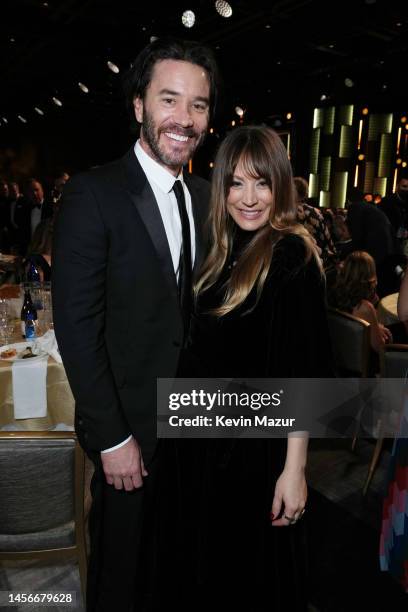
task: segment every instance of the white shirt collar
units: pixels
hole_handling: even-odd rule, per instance
[[[152,181],[165,193],[172,191],[175,180],[180,180],[184,185],[183,175],[183,171],[181,170],[177,178],[147,154],[142,147],[139,139],[136,143],[134,148],[135,154],[150,183]]]

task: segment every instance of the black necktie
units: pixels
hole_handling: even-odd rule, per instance
[[[178,281],[180,305],[182,312],[184,327],[184,340],[188,335],[190,321],[190,317],[192,309],[192,269],[191,246],[190,224],[187,212],[183,186],[180,180],[176,180],[173,186],[173,189],[176,197],[181,221],[182,231],[182,243],[179,266],[179,277]]]

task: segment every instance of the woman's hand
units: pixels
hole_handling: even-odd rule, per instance
[[[384,344],[391,343],[392,343],[393,339],[391,331],[386,327],[383,324],[379,324],[379,327],[382,339],[384,343]]]
[[[285,468],[277,481],[272,506],[271,517],[273,526],[287,526],[293,523],[285,517],[288,517],[297,521],[301,516],[305,507],[307,498],[307,486],[304,469],[293,469]],[[282,510],[282,516],[277,518],[280,514]]]

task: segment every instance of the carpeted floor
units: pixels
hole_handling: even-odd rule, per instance
[[[388,574],[380,572],[378,561],[378,547],[382,502],[382,493],[389,455],[390,442],[387,444],[367,495],[363,498],[362,490],[374,444],[359,440],[355,454],[350,452],[350,440],[312,440],[310,446],[308,476],[310,490],[306,518],[308,524],[310,563],[310,612],[400,612],[408,610],[408,598]],[[76,591],[78,604],[67,608],[55,606],[46,608],[52,612],[64,609],[81,612],[79,574],[74,564],[67,562],[52,566],[36,562],[0,564],[0,590],[29,591]],[[35,608],[24,607],[4,608],[0,608],[20,612]]]

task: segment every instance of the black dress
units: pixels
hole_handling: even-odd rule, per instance
[[[289,612],[306,611],[306,555],[304,537],[305,518],[294,526],[285,528],[271,527],[270,514],[276,480],[283,469],[286,451],[286,440],[245,439],[197,440],[166,441],[167,466],[178,466],[165,477],[169,495],[176,480],[177,499],[166,505],[175,530],[177,555],[174,559],[184,583],[178,588],[185,593],[191,586],[194,609],[201,601],[204,609],[253,610]],[[232,256],[216,285],[201,295],[193,322],[190,345],[183,355],[180,365],[179,377],[323,377],[332,375],[330,349],[326,314],[324,281],[313,258],[306,265],[303,239],[293,235],[285,237],[276,245],[270,270],[260,299],[253,310],[246,312],[255,302],[255,292],[251,293],[243,305],[220,319],[204,313],[221,302],[233,261],[250,235],[241,232]]]

